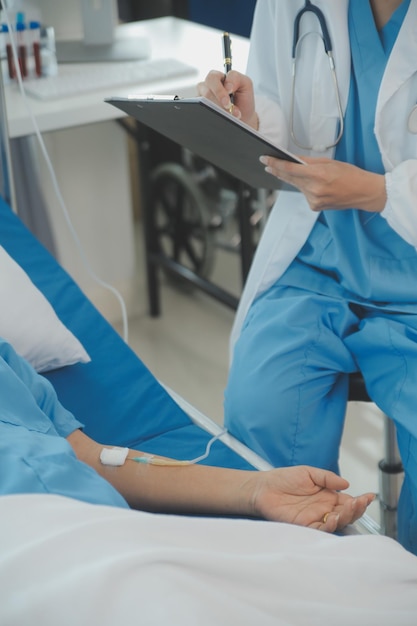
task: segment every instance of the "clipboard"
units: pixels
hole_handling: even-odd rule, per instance
[[[140,122],[186,148],[236,178],[255,188],[278,189],[283,184],[276,177],[264,171],[264,167],[259,161],[259,156],[266,155],[301,163],[303,161],[284,149],[274,145],[259,133],[205,97],[185,98],[169,96],[138,95],[126,97],[107,97],[106,102],[120,109]]]

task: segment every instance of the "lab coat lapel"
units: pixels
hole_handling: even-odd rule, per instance
[[[394,94],[411,76],[417,72],[417,0],[412,0],[399,34],[389,59],[380,90],[378,107],[382,107]]]
[[[412,107],[417,103],[417,38],[416,34],[417,14],[417,0],[412,0],[403,24],[387,64],[379,93],[376,114],[375,131],[383,159],[385,168],[388,172],[406,158],[417,158],[417,135],[413,135],[407,131],[407,120]],[[395,142],[392,141],[394,132],[396,137]]]

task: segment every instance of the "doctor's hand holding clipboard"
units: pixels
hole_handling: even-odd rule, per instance
[[[330,209],[342,210],[353,207],[370,212],[382,212],[386,203],[385,181],[383,175],[367,171],[356,166],[321,157],[309,157],[304,154],[300,155],[304,162],[310,166],[306,168],[287,161],[267,156],[260,158],[267,172],[285,182],[299,189],[306,197],[311,209],[315,211]],[[254,90],[251,77],[231,69],[226,73],[216,70],[210,71],[204,82],[199,83],[198,88],[199,95],[206,97],[222,107],[236,117],[258,131],[260,130],[260,120],[256,110]],[[340,105],[339,107],[341,119],[339,126],[343,128],[343,118]],[[332,145],[321,148],[325,150],[336,147]],[[342,132],[338,133],[337,143],[342,136]],[[340,96],[337,90],[337,100],[340,104]],[[293,66],[297,62],[293,58]]]

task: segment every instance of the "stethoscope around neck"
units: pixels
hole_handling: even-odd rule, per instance
[[[313,150],[319,152],[324,152],[334,147],[339,143],[344,131],[344,121],[341,100],[336,71],[332,48],[332,44],[325,17],[320,8],[313,4],[310,0],[306,0],[305,5],[296,15],[294,23],[292,53],[292,79],[291,94],[290,117],[290,131],[293,142],[300,148],[304,150]],[[297,138],[294,126],[295,98],[295,94],[297,71],[298,49],[304,38],[311,35],[315,35],[321,38],[323,43],[325,54],[327,55],[334,88],[336,103],[338,111],[339,123],[339,132],[334,142],[328,145],[306,145]],[[303,17],[308,12],[314,13],[320,25],[321,34],[316,32],[307,33],[300,37],[300,23]]]
[[[290,131],[292,139],[295,145],[304,150],[313,150],[319,152],[324,152],[334,147],[339,143],[344,131],[344,121],[340,93],[333,54],[331,39],[324,14],[319,7],[315,5],[309,0],[305,0],[305,6],[297,13],[294,23],[292,53],[292,81],[291,94],[290,117]],[[306,145],[297,138],[294,126],[295,98],[295,94],[297,71],[298,49],[304,38],[313,34],[321,38],[323,43],[325,53],[328,57],[330,70],[335,94],[335,98],[338,111],[339,125],[338,134],[334,142],[328,145]],[[304,34],[300,38],[300,24],[303,17],[307,12],[313,13],[316,17],[320,25],[321,33],[313,32]],[[409,114],[407,126],[409,132],[413,134],[417,134],[417,105],[415,105]]]

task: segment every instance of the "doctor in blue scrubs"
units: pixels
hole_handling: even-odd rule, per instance
[[[199,93],[217,102],[270,139],[300,156],[306,164],[297,164],[266,157],[261,160],[267,171],[299,191],[280,191],[262,237],[239,306],[231,338],[231,368],[225,395],[225,420],[228,430],[277,467],[307,463],[338,472],[338,458],[346,408],[349,374],[360,369],[371,397],[396,423],[405,476],[399,507],[399,539],[405,547],[417,553],[417,0],[264,0],[258,0],[253,26],[247,76],[231,71],[226,75],[213,70],[199,86]]]

